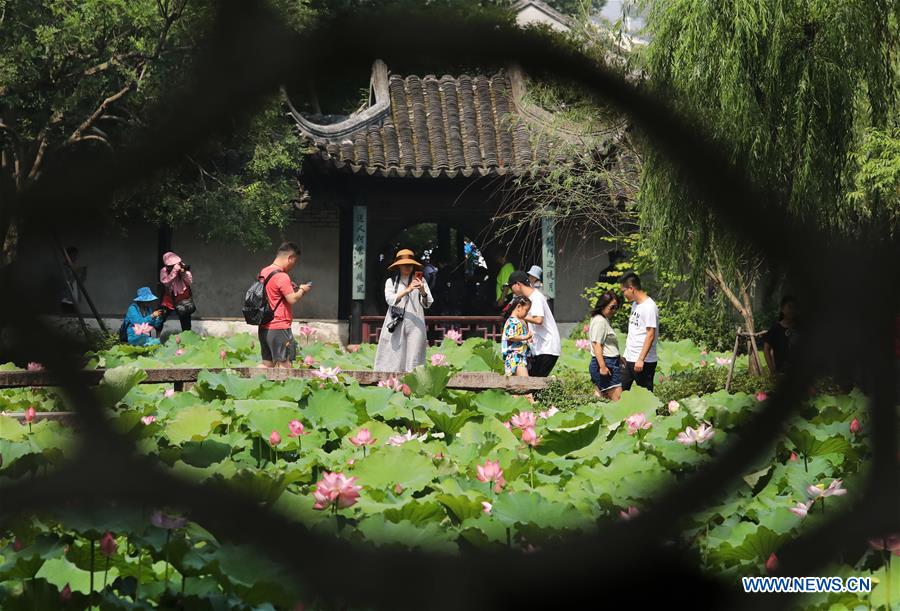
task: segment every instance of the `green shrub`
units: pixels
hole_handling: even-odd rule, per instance
[[[682,399],[689,396],[710,394],[725,388],[728,371],[727,367],[704,366],[694,368],[667,376],[658,376],[654,389],[654,393],[664,404],[669,401]],[[735,370],[730,388],[730,392],[744,392],[750,394],[755,394],[760,391],[770,391],[774,385],[770,377],[750,375],[746,370]]]
[[[599,401],[594,395],[594,386],[589,376],[585,373],[569,369],[562,369],[557,371],[554,378],[550,378],[546,389],[535,393],[535,399],[547,407],[554,406],[558,409],[563,411],[575,409],[589,403]]]

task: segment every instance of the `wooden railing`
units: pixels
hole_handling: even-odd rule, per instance
[[[505,318],[499,316],[425,316],[429,344],[434,345],[442,340],[446,331],[453,329],[462,333],[463,338],[478,337],[495,341],[500,341]],[[361,316],[362,328],[362,341],[368,343],[377,343],[381,332],[384,316]]]

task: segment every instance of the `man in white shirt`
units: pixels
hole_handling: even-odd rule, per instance
[[[529,377],[546,377],[551,373],[561,352],[561,338],[551,310],[545,296],[538,290],[531,286],[529,275],[522,271],[514,271],[509,278],[508,285],[514,295],[523,295],[531,300],[531,306],[525,320],[530,325],[534,335],[532,351],[534,356],[529,358]]]
[[[641,287],[640,279],[637,274],[630,272],[620,278],[620,288],[625,299],[632,304],[624,356],[626,364],[622,372],[622,390],[629,390],[633,382],[652,391],[655,372],[658,359],[657,354],[658,332],[658,309],[654,301]]]

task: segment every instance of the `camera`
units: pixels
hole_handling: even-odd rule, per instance
[[[388,332],[393,333],[403,320],[405,315],[405,310],[398,308],[395,306],[391,306],[390,312],[391,316],[391,319],[386,328]]]

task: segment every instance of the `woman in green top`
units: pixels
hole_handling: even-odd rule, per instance
[[[619,300],[613,292],[605,292],[598,299],[593,310],[589,328],[589,337],[592,357],[590,362],[589,371],[596,388],[596,393],[605,397],[611,401],[616,401],[620,399],[622,388],[620,360],[620,355],[616,333],[610,322],[619,307]]]

